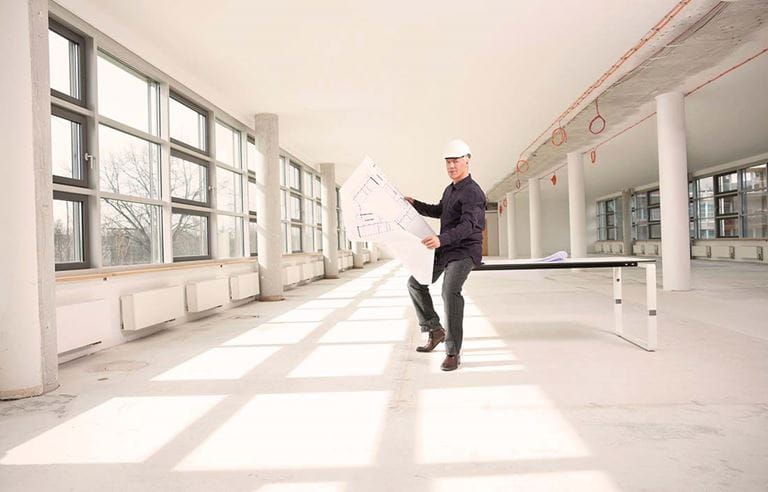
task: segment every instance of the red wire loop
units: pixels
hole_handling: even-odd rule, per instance
[[[595,99],[596,116],[590,121],[589,126],[589,130],[591,133],[596,135],[601,133],[605,130],[606,126],[606,120],[602,116],[599,111],[598,99]],[[595,128],[597,122],[599,125],[598,129]]]
[[[565,129],[561,125],[552,132],[551,143],[555,146],[559,146],[567,142],[567,133]]]
[[[517,162],[516,167],[516,172],[520,174],[526,174],[529,169],[529,164],[527,160],[522,159]]]
[[[590,159],[593,164],[595,164],[597,159],[596,148],[593,148],[589,153]]]

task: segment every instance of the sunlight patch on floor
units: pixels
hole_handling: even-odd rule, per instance
[[[216,380],[239,379],[252,370],[279,350],[281,347],[219,347],[210,349],[192,358],[153,378],[152,381]]]
[[[397,320],[361,321],[341,321],[337,323],[327,332],[320,338],[319,343],[380,342],[398,342],[406,339],[408,331],[409,321],[404,319]]]
[[[287,376],[291,378],[304,378],[364,376],[383,375],[392,355],[393,349],[393,344],[346,344],[335,346],[318,346]]]
[[[229,340],[223,344],[224,346],[239,345],[255,345],[286,344],[294,344],[299,342],[320,326],[321,322],[301,322],[297,323],[263,323]]]

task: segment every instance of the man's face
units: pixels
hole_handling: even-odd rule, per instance
[[[468,174],[468,164],[469,160],[467,156],[462,156],[464,157],[448,158],[445,159],[447,172],[449,176],[452,180],[460,179],[464,177]]]

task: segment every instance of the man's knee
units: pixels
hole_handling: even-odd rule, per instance
[[[407,285],[409,291],[415,291],[422,290],[424,286],[419,283],[412,275],[408,280]]]

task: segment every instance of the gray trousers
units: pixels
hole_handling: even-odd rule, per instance
[[[464,282],[474,267],[474,263],[471,258],[466,258],[450,262],[443,268],[434,267],[432,283],[436,282],[441,274],[445,274],[442,289],[442,294],[446,323],[446,354],[455,355],[460,353],[463,337],[463,323],[464,299],[461,293]],[[419,322],[422,332],[429,332],[441,328],[440,319],[434,308],[428,285],[419,284],[412,275],[408,281],[408,288]]]

